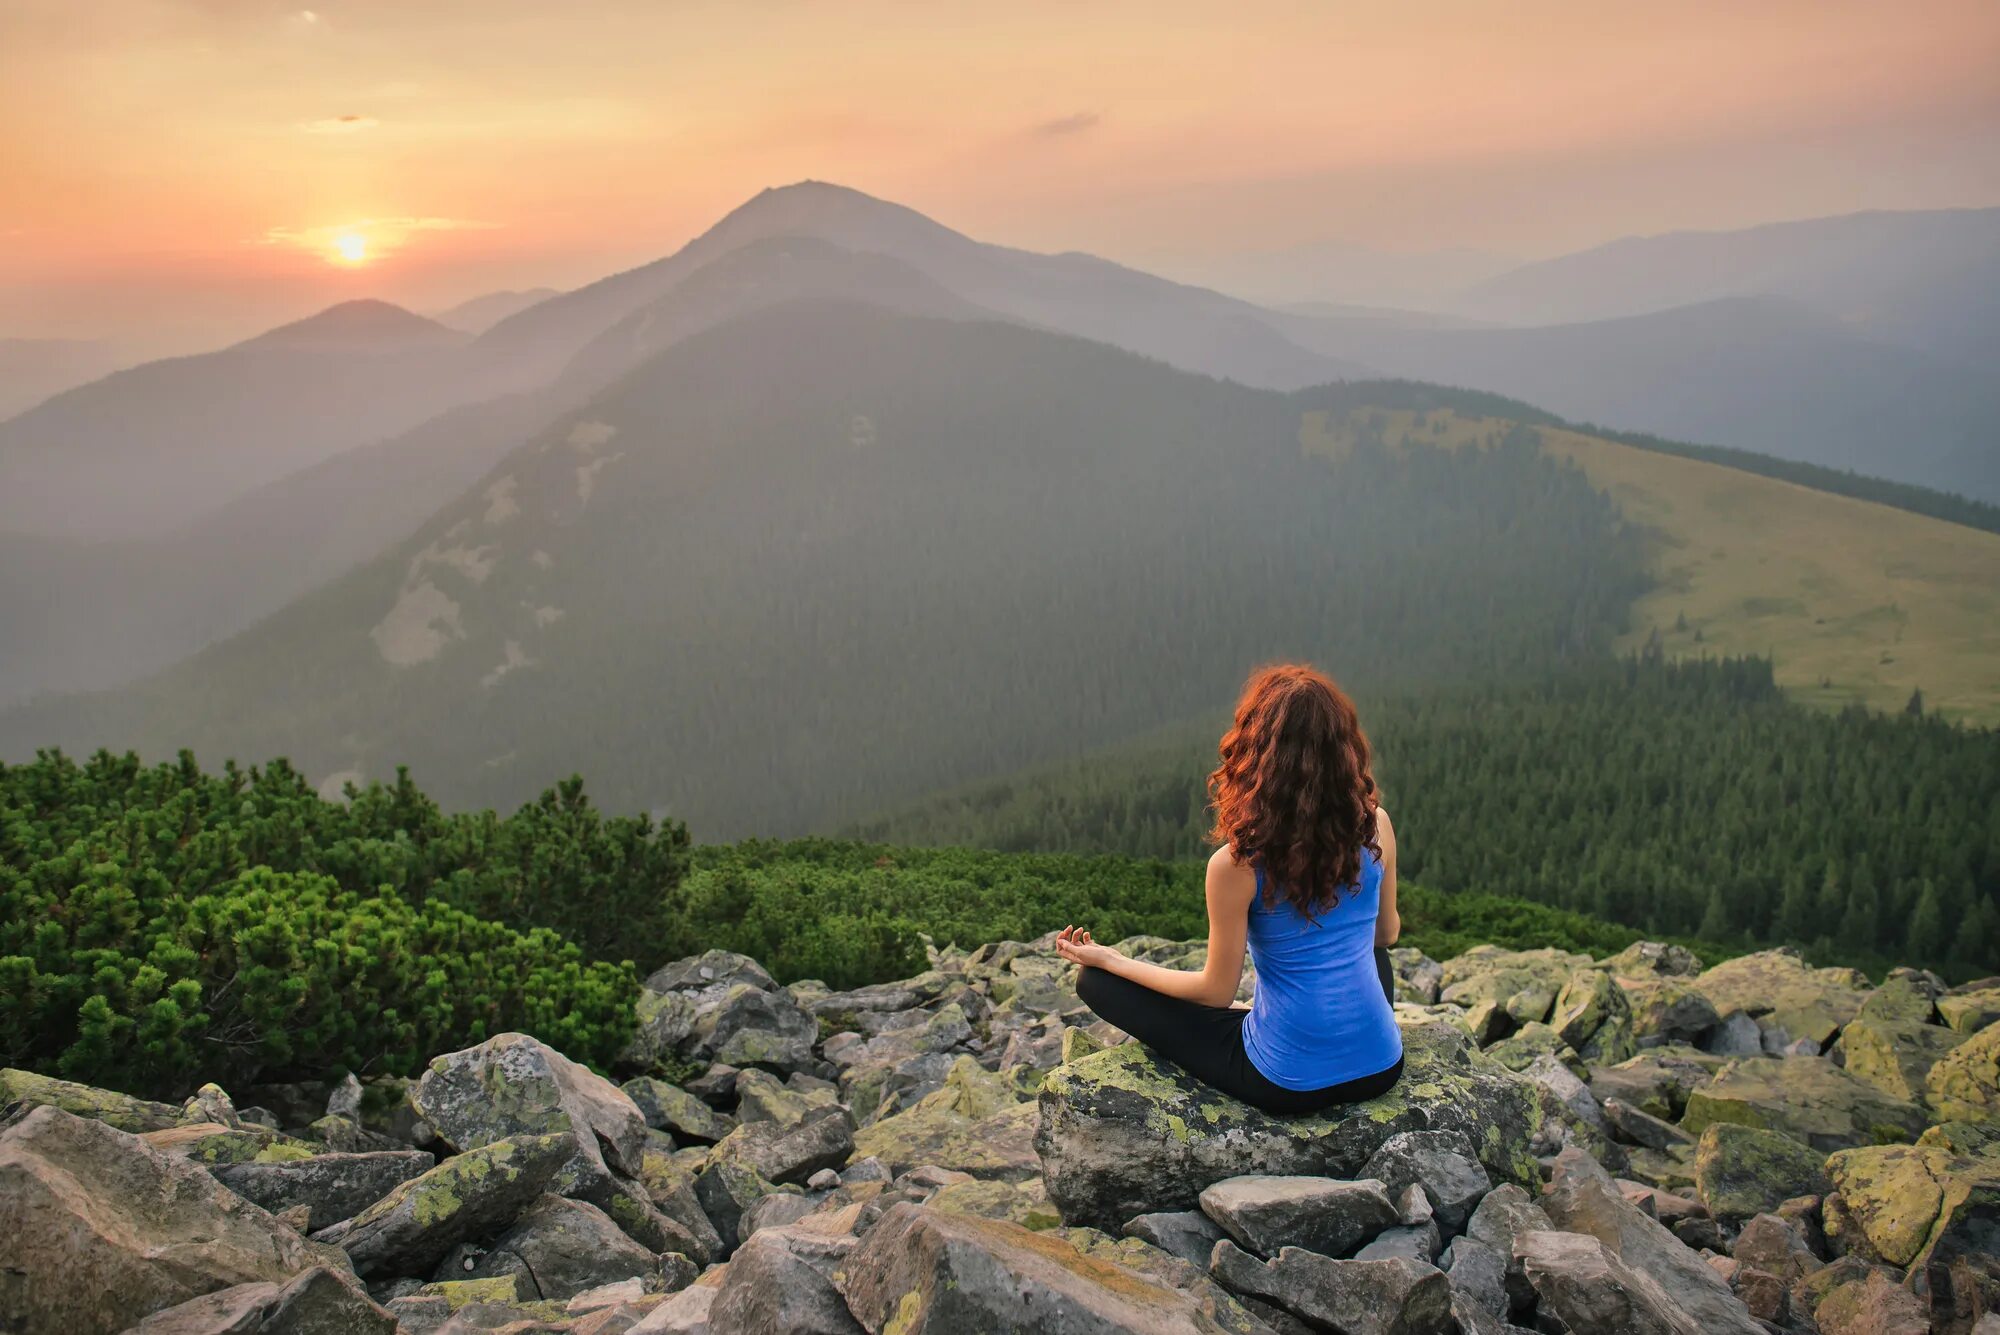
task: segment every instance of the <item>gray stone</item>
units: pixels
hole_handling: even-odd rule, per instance
[[[301,1159],[214,1165],[210,1171],[231,1190],[273,1213],[299,1206],[309,1207],[310,1228],[323,1228],[356,1215],[400,1185],[435,1166],[434,1156],[424,1151],[410,1150],[351,1154],[323,1154]]]
[[[712,1259],[725,1260],[734,1251],[740,1240],[739,1226],[743,1213],[758,1199],[774,1190],[774,1186],[750,1168],[735,1162],[712,1162],[694,1178],[694,1193],[719,1239]]]
[[[1725,1015],[1698,1041],[1703,1050],[1716,1055],[1733,1057],[1759,1055],[1764,1051],[1763,1032],[1755,1020],[1739,1008]]]
[[[1242,1247],[1263,1256],[1275,1256],[1282,1247],[1297,1247],[1331,1257],[1343,1257],[1397,1222],[1397,1210],[1380,1180],[1348,1181],[1298,1176],[1244,1176],[1215,1183],[1204,1189],[1199,1198],[1201,1210]]]
[[[779,1331],[802,1335],[861,1335],[863,1328],[854,1318],[829,1274],[824,1254],[816,1255],[803,1249],[804,1239],[789,1229],[771,1227],[745,1240],[731,1261],[708,1315],[711,1335],[767,1335]]]
[[[1515,1256],[1516,1244],[1521,1237],[1534,1232],[1552,1230],[1555,1226],[1543,1209],[1518,1186],[1509,1183],[1498,1186],[1481,1201],[1468,1222],[1465,1237],[1485,1246],[1502,1259],[1506,1267],[1505,1280],[1509,1309],[1515,1312],[1526,1310],[1534,1302],[1534,1294]],[[1454,1253],[1465,1239],[1453,1243]]]
[[[802,1183],[821,1169],[838,1169],[855,1149],[854,1126],[845,1109],[837,1106],[817,1110],[799,1123],[789,1125],[773,1121],[744,1122],[713,1149],[711,1163],[730,1162],[742,1164],[775,1184]]]
[[[1668,1229],[1622,1196],[1602,1167],[1580,1150],[1568,1149],[1557,1157],[1549,1187],[1541,1199],[1542,1208],[1559,1229],[1592,1235],[1628,1267],[1640,1272],[1667,1293],[1676,1311],[1686,1314],[1710,1335],[1763,1335],[1744,1307],[1717,1273]]]
[[[1630,1143],[1661,1151],[1692,1148],[1696,1139],[1684,1129],[1632,1106],[1617,1098],[1603,1101],[1603,1113],[1613,1132]]]
[[[1314,1324],[1342,1335],[1434,1335],[1450,1327],[1451,1289],[1443,1274],[1434,1267],[1403,1257],[1381,1260],[1340,1260],[1294,1247],[1283,1247],[1272,1260],[1260,1262],[1227,1240],[1216,1245],[1211,1272],[1230,1290],[1266,1299]]]
[[[1205,1269],[1216,1242],[1226,1236],[1215,1223],[1199,1210],[1143,1213],[1126,1222],[1121,1231],[1124,1236],[1138,1238]]]
[[[1568,1330],[1579,1332],[1617,1332],[1621,1335],[1704,1335],[1704,1328],[1693,1315],[1680,1309],[1666,1291],[1639,1267],[1629,1264],[1593,1235],[1551,1231],[1526,1235],[1517,1243],[1519,1261],[1542,1306],[1560,1318]],[[1745,1312],[1742,1319],[1746,1329],[1763,1333]]]
[[[629,1330],[625,1335],[710,1335],[709,1317],[719,1288],[719,1280],[715,1283],[703,1282],[675,1293]]]
[[[1466,1136],[1459,1131],[1417,1131],[1400,1133],[1383,1142],[1361,1168],[1360,1177],[1381,1180],[1393,1196],[1413,1185],[1421,1185],[1441,1230],[1447,1237],[1461,1232],[1479,1200],[1491,1189],[1493,1183]]]
[[[397,1335],[397,1317],[374,1301],[350,1274],[327,1267],[314,1267],[283,1284],[268,1282],[244,1284],[211,1293],[153,1314],[129,1329],[128,1335]]]
[[[475,1266],[471,1278],[517,1273],[522,1298],[530,1300],[564,1300],[601,1285],[644,1276],[657,1270],[657,1255],[638,1244],[597,1208],[585,1202],[545,1194],[530,1205]]]
[[[763,1228],[788,1226],[813,1213],[820,1205],[820,1201],[802,1193],[774,1192],[765,1195],[752,1202],[741,1214],[738,1225],[739,1240],[746,1240]]]
[[[1430,1265],[1435,1264],[1442,1243],[1435,1222],[1427,1221],[1420,1225],[1401,1225],[1386,1229],[1354,1254],[1354,1260],[1375,1260],[1404,1257]]]
[[[1462,1295],[1498,1319],[1511,1315],[1513,1300],[1507,1289],[1506,1276],[1511,1257],[1469,1235],[1454,1240],[1448,1250],[1445,1272],[1455,1293]]]
[[[621,1088],[632,1100],[649,1127],[669,1132],[681,1141],[711,1144],[720,1140],[736,1127],[735,1118],[717,1111],[688,1091],[664,1081],[643,1076],[626,1082]]]
[[[46,1104],[36,1106],[0,1134],[0,1329],[85,1334],[118,1332],[150,1314],[224,1288],[253,1283],[283,1284],[315,1266],[347,1267],[338,1251],[308,1242],[261,1208],[228,1190],[196,1164],[161,1154],[135,1136]]]

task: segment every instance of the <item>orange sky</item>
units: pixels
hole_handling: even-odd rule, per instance
[[[1078,248],[1197,278],[1221,271],[1228,255],[1334,241],[1405,251],[1464,246],[1534,257],[1630,233],[1892,207],[2000,204],[2000,4],[1556,0],[1181,4],[1111,0],[991,4],[632,0],[313,0],[314,8],[244,0],[5,0],[0,19],[0,335],[246,331],[350,295],[380,295],[429,309],[494,287],[573,283],[667,252],[762,186],[816,176],[903,201],[980,237],[1047,249]],[[333,236],[361,232],[375,254],[358,267],[331,263]]]

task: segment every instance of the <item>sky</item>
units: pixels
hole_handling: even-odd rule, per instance
[[[837,3],[832,0],[312,0],[6,0],[0,7],[0,336],[118,337],[199,343],[239,336],[349,297],[380,296],[428,312],[495,288],[576,284],[668,253],[762,187],[810,178],[835,181],[907,204],[979,238],[1047,250],[1080,250],[1262,296],[1340,297],[1312,286],[1432,287],[1632,233],[1728,227],[1867,209],[2000,205],[2000,5],[1983,0],[1606,3],[1602,0],[1355,0],[1313,3]]]

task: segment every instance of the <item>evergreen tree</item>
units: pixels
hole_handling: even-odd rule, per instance
[[[1927,960],[1942,960],[1950,954],[1951,945],[1936,886],[1928,877],[1923,883],[1906,932],[1907,948],[1914,957]]]

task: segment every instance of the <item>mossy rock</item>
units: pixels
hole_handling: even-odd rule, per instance
[[[1550,1023],[1565,1043],[1588,1061],[1610,1064],[1628,1059],[1636,1053],[1631,1004],[1622,986],[1608,973],[1593,967],[1574,971],[1556,1000]]]
[[[1587,1067],[1577,1053],[1552,1026],[1539,1022],[1531,1022],[1511,1035],[1487,1047],[1484,1052],[1487,1057],[1510,1070],[1518,1072],[1524,1071],[1540,1057],[1546,1055],[1555,1057],[1580,1077],[1586,1073]]]
[[[2000,1021],[2000,987],[1976,989],[1938,998],[1935,1006],[1944,1023],[1955,1031],[1969,1035],[1976,1033]]]
[[[217,1123],[192,1123],[145,1133],[140,1137],[155,1149],[165,1154],[209,1166],[249,1163],[268,1163],[309,1158],[319,1152],[319,1147],[261,1127],[249,1126],[232,1127]]]
[[[866,1126],[855,1132],[853,1158],[880,1157],[895,1175],[921,1165],[934,1165],[985,1177],[1019,1181],[1035,1176],[1037,1165],[1032,1145],[1035,1125],[1035,1104],[1021,1101],[1015,1087],[999,1075],[984,1070],[971,1057],[961,1057],[953,1064],[943,1087],[923,1097],[912,1107]]]
[[[1782,949],[1755,953],[1721,963],[1700,974],[1692,985],[1706,996],[1721,1016],[1739,1010],[1783,1031],[1788,1042],[1808,1038],[1823,1048],[1858,1014],[1867,997],[1865,982],[1853,970],[1841,968],[1813,969],[1794,950]]]
[[[1941,1057],[1928,1071],[1924,1088],[1930,1105],[1938,1119],[1984,1123],[2000,1121],[2000,1022],[1986,1027]]]
[[[574,1138],[567,1134],[505,1138],[458,1155],[403,1183],[352,1220],[325,1235],[347,1252],[359,1274],[428,1275],[445,1255],[461,1243],[493,1233],[511,1223],[545,1189],[574,1151]]]
[[[1893,1098],[1919,1104],[1927,1103],[1926,1078],[1936,1063],[1965,1041],[1966,1037],[1947,1028],[1921,1021],[1864,1014],[1843,1030],[1842,1041],[1847,1073]]]
[[[1857,1020],[1906,1024],[1929,1024],[1936,1014],[1931,992],[1915,976],[1905,975],[1887,979],[1865,999],[1857,1014]]]
[[[1694,1185],[1701,1201],[1715,1218],[1735,1223],[1774,1210],[1785,1200],[1807,1195],[1824,1195],[1829,1186],[1823,1155],[1787,1135],[1728,1123],[1715,1123],[1704,1130],[1694,1152]]]
[[[975,1179],[950,1183],[933,1194],[926,1203],[935,1209],[1016,1223],[1033,1231],[1061,1226],[1061,1218],[1050,1204],[1037,1178],[1021,1183]]]
[[[514,1306],[520,1298],[516,1277],[511,1275],[446,1281],[428,1284],[417,1290],[418,1296],[443,1297],[451,1311],[455,1312],[470,1303],[493,1303]]]
[[[1405,1070],[1396,1087],[1380,1098],[1305,1117],[1278,1119],[1214,1090],[1132,1042],[1051,1071],[1039,1098],[1039,1124],[1035,1140],[1049,1194],[1067,1222],[1114,1229],[1136,1214],[1193,1208],[1202,1189],[1219,1180],[1249,1174],[1353,1176],[1386,1139],[1405,1130],[1456,1130],[1468,1137],[1495,1180],[1540,1185],[1532,1146],[1549,1113],[1540,1086],[1484,1057],[1461,1032],[1441,1023],[1405,1030]]]
[[[1490,1000],[1517,1025],[1547,1020],[1558,996],[1574,972],[1593,963],[1588,956],[1549,948],[1525,951],[1511,951],[1484,944],[1443,963],[1440,1001],[1470,1009]]]
[[[1696,1134],[1717,1123],[1730,1123],[1783,1133],[1823,1153],[1862,1145],[1912,1142],[1928,1123],[1923,1111],[1911,1102],[1890,1097],[1820,1057],[1747,1057],[1728,1063],[1711,1083],[1690,1092],[1681,1125]]]
[[[1685,977],[1643,976],[1620,979],[1632,1011],[1632,1030],[1635,1040],[1689,1041],[1698,1037],[1719,1022],[1720,1018],[1712,1002]]]
[[[162,1130],[181,1123],[181,1110],[173,1106],[14,1068],[0,1069],[0,1111],[15,1105],[56,1107],[75,1116],[87,1118],[133,1134]]]

